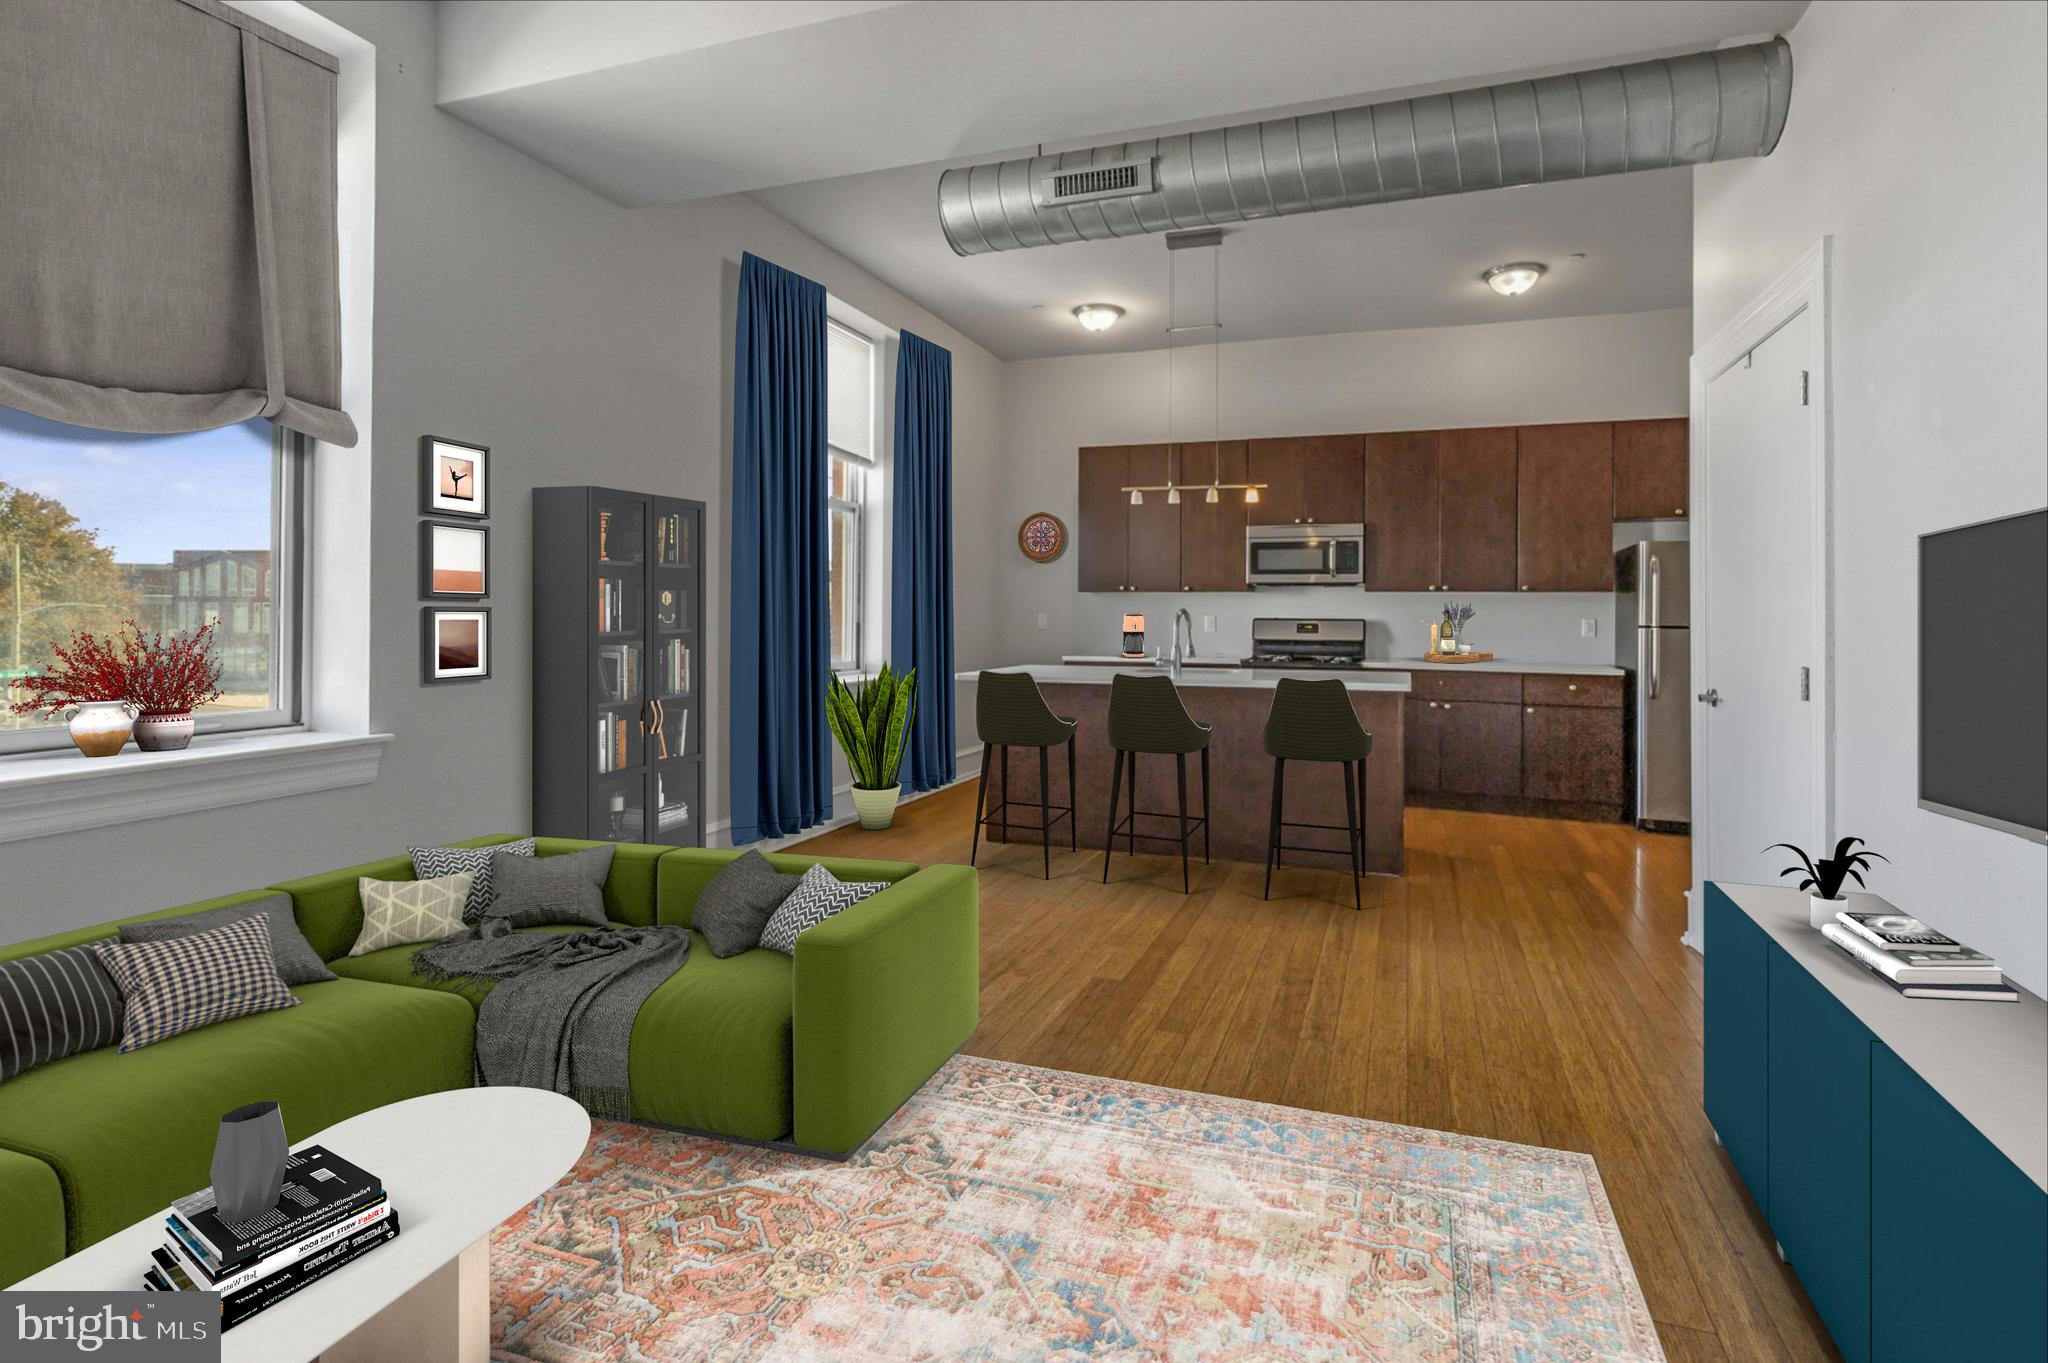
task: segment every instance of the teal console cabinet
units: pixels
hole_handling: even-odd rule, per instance
[[[1786,888],[1711,884],[1706,887],[1704,1108],[1722,1143],[1847,1363],[1930,1363],[1947,1359],[2048,1360],[2048,1003],[2026,994],[2018,1004],[1906,999],[1845,957],[1806,923],[1806,897]]]

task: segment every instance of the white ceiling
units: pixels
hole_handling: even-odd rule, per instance
[[[662,4],[613,0],[443,0],[437,85],[439,105],[619,203],[636,207],[746,191],[1005,358],[1159,345],[1166,251],[1156,238],[1081,244],[959,260],[945,244],[936,220],[936,180],[943,166],[1125,138],[1672,52],[1790,29],[1808,0],[1465,0],[1455,5],[1398,0],[1098,0],[1091,4],[960,0],[675,0]],[[1231,340],[1683,306],[1690,294],[1690,178],[1678,170],[1271,220],[1233,233],[1223,252],[1224,320]],[[1521,300],[1499,300],[1475,280],[1484,266],[1522,257],[1550,261],[1555,273]],[[1081,334],[1067,310],[1094,300],[1121,302],[1132,314],[1108,334]]]

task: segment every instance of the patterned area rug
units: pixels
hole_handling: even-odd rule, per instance
[[[794,1363],[798,1360],[1113,1360],[1117,1363],[1350,1363],[1653,1363],[1663,1357],[1592,1157],[958,1056],[950,1062],[848,1163],[838,1164],[624,1123],[598,1122],[590,1149],[565,1181],[495,1233],[492,1258],[494,1358],[550,1363],[622,1360],[704,1363]]]

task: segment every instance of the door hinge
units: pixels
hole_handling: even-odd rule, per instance
[[[1801,701],[1810,701],[1810,667],[1802,666],[1799,671],[1799,693]]]
[[[1810,372],[1803,369],[1800,373],[1800,406],[1810,406]]]

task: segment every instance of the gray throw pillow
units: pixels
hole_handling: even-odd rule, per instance
[[[562,924],[608,927],[602,890],[615,853],[615,847],[607,845],[581,851],[542,857],[526,857],[500,851],[491,859],[495,896],[483,917],[506,920],[514,928]]]
[[[822,865],[814,863],[802,876],[798,887],[774,913],[763,929],[760,941],[762,947],[793,955],[800,934],[874,895],[891,888],[891,882],[841,882]]]
[[[216,929],[236,921],[260,915],[269,919],[269,945],[278,976],[289,986],[338,979],[326,966],[296,923],[290,895],[280,893],[253,902],[176,917],[155,919],[121,925],[119,932],[122,943],[162,942]]]
[[[801,876],[777,872],[760,852],[750,849],[726,864],[698,894],[692,911],[691,926],[703,936],[715,957],[731,957],[761,945],[762,931],[772,915],[798,886]]]

